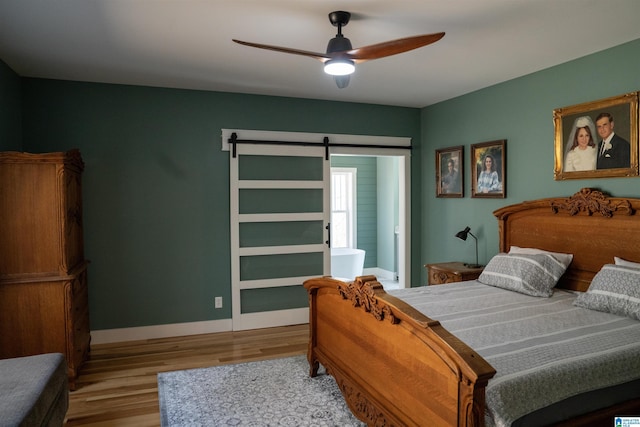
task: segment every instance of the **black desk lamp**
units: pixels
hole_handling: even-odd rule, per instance
[[[467,226],[464,230],[460,231],[456,234],[456,237],[466,242],[468,235],[470,235],[474,238],[475,242],[476,259],[476,263],[474,264],[469,264],[465,263],[464,265],[467,267],[472,268],[479,268],[483,266],[478,264],[478,251],[477,240],[476,236],[471,233],[470,229],[471,228]]]

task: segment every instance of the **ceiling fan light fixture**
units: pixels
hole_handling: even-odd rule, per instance
[[[335,76],[344,76],[352,74],[355,70],[354,62],[350,60],[346,59],[333,59],[328,61],[324,65],[324,69],[325,73]]]

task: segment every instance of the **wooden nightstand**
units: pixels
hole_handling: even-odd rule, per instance
[[[428,285],[436,285],[477,279],[482,272],[484,267],[473,268],[467,267],[461,262],[449,262],[445,263],[426,264],[428,275]]]

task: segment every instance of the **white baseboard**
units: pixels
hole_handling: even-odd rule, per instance
[[[233,329],[237,331],[243,330],[267,328],[303,324],[309,322],[309,310],[306,306],[305,308],[291,309],[263,312],[241,314],[233,323]]]
[[[366,275],[374,275],[379,279],[394,280],[394,274],[393,272],[376,267],[372,268],[364,268],[363,270],[363,274]]]
[[[217,320],[160,325],[114,329],[100,330],[91,331],[91,344],[101,344],[118,342],[131,341],[162,338],[231,331],[232,329],[232,319]]]

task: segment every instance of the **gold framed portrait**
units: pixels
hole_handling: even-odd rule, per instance
[[[555,132],[554,153],[554,180],[638,176],[638,91],[622,95],[576,105],[555,109],[553,115]]]

